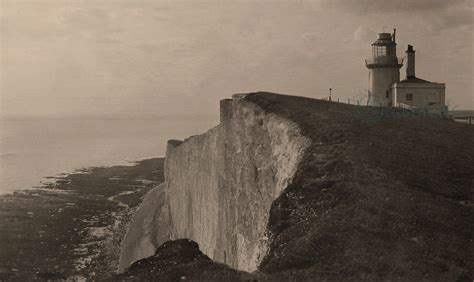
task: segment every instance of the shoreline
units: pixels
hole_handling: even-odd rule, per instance
[[[61,171],[55,174],[46,176],[42,176],[36,180],[36,184],[32,184],[29,188],[17,189],[10,189],[4,191],[0,190],[0,197],[7,195],[12,195],[18,192],[19,193],[26,191],[37,189],[41,189],[46,186],[50,186],[54,184],[57,180],[63,179],[68,176],[74,174],[80,174],[87,173],[89,169],[96,168],[107,168],[119,166],[133,166],[137,164],[141,161],[152,159],[163,159],[166,157],[163,155],[161,156],[153,156],[141,157],[131,160],[127,159],[113,163],[97,164],[81,165],[76,167],[69,170]]]
[[[66,278],[77,280],[88,278],[100,279],[108,277],[117,270],[121,243],[130,219],[146,193],[163,181],[163,158],[144,158],[125,164],[83,168],[73,172],[54,177],[54,182],[45,183],[41,186],[0,195],[0,276],[0,280],[8,277],[16,279],[55,278]]]

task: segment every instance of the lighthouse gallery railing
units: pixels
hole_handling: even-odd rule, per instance
[[[381,67],[392,66],[401,67],[403,64],[403,58],[399,58],[393,57],[384,56],[382,57],[369,58],[365,60],[367,68],[368,67]]]

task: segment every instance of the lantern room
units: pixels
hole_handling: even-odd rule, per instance
[[[396,44],[394,40],[392,40],[392,35],[389,33],[379,33],[378,36],[377,40],[373,43],[372,44],[372,56],[375,57],[380,57],[385,56],[392,57],[396,57]]]
[[[403,60],[397,58],[396,49],[396,44],[395,39],[396,31],[394,30],[393,34],[387,33],[379,33],[376,41],[372,43],[372,57],[366,60],[366,65],[368,69],[372,68],[387,67],[387,66],[400,68],[402,66]]]

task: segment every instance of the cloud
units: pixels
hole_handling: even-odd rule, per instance
[[[473,15],[473,8],[472,1],[470,6],[464,5],[456,5],[450,6],[445,9],[440,11],[440,13],[436,14],[437,16],[432,18],[432,25],[429,27],[432,29],[452,29],[456,28],[469,29],[472,35]]]
[[[358,42],[363,42],[367,43],[368,42],[373,41],[375,33],[376,35],[377,33],[378,32],[373,29],[362,25],[360,25],[354,32],[353,37],[353,41]]]
[[[401,19],[404,18],[409,18],[416,21],[418,20],[422,23],[417,27],[425,28],[429,31],[438,31],[442,29],[446,29],[461,28],[467,26],[472,26],[473,10],[473,0],[402,0],[398,1],[388,0],[322,0],[321,5],[322,9],[332,9],[344,11],[352,13],[358,16],[377,16],[390,18],[392,21],[394,17]]]
[[[324,7],[330,7],[345,8],[360,13],[387,13],[405,11],[419,12],[445,9],[451,7],[458,6],[467,7],[472,6],[471,0],[452,0],[448,1],[444,0],[401,0],[397,1],[389,0],[379,0],[375,1],[371,0],[323,0],[321,6]]]

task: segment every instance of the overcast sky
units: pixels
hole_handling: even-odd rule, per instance
[[[218,114],[218,100],[236,93],[262,90],[319,98],[327,95],[329,86],[334,89],[334,96],[346,99],[367,91],[369,75],[363,60],[371,55],[371,44],[384,27],[397,28],[398,56],[403,58],[407,43],[415,46],[417,60],[417,76],[427,80],[447,83],[447,100],[450,106],[459,109],[473,109],[473,0],[467,0],[352,0],[279,1],[219,0],[210,1],[92,0],[0,0],[1,38],[1,113],[6,114],[76,115],[207,114]],[[401,77],[406,75],[403,67]]]

